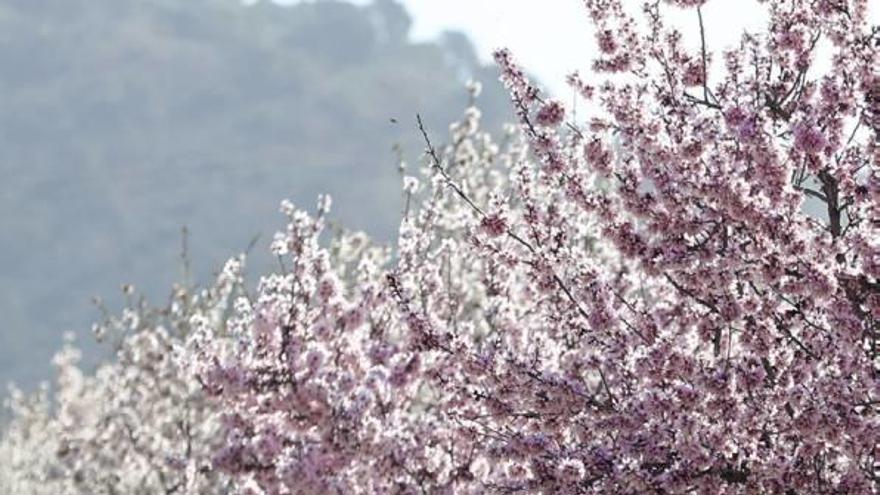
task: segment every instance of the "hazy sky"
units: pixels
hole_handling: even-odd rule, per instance
[[[446,29],[460,29],[469,35],[483,58],[488,61],[494,48],[505,46],[511,49],[526,69],[540,77],[551,89],[564,96],[568,94],[564,81],[567,74],[576,69],[586,70],[590,64],[593,39],[586,12],[581,0],[402,0],[414,18],[414,39],[429,39]],[[708,46],[716,51],[736,43],[744,29],[757,30],[764,25],[763,11],[757,1],[741,0],[710,0],[703,9]],[[673,20],[684,32],[687,40],[696,48],[699,43],[696,14],[692,11],[684,11],[667,6],[673,13]],[[872,18],[880,24],[880,1],[872,1]],[[281,3],[291,3],[299,0],[275,0]],[[360,5],[370,0],[351,0]],[[643,2],[632,0],[635,8]]]
[[[581,0],[402,0],[414,19],[414,39],[428,39],[447,29],[458,29],[467,33],[476,45],[482,57],[488,61],[492,50],[503,45],[509,47],[525,67],[556,91],[565,91],[564,79],[566,75],[576,69],[584,70],[589,67],[593,39],[586,13]],[[708,42],[711,48],[718,48],[735,43],[744,28],[756,29],[762,25],[762,11],[756,1],[736,0],[712,0],[703,8]],[[669,7],[674,13],[673,21],[687,34],[697,36],[697,19],[694,11],[683,11]],[[687,37],[690,42],[697,43],[699,38]],[[290,3],[298,0],[275,0],[284,3]],[[352,0],[362,4],[370,0]],[[638,6],[642,3],[634,0],[633,5]]]

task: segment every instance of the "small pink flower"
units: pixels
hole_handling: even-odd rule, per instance
[[[614,37],[613,32],[609,30],[605,30],[597,34],[597,39],[600,50],[604,53],[609,54],[613,53],[618,47],[618,45]]]
[[[696,62],[692,62],[686,65],[682,79],[684,84],[689,87],[700,86],[705,83],[705,76],[702,63]]]
[[[543,105],[539,110],[536,116],[536,123],[541,126],[549,127],[553,127],[557,126],[563,122],[565,117],[565,108],[558,100],[550,100]]]
[[[506,233],[508,226],[505,218],[499,214],[490,214],[483,218],[480,223],[480,229],[488,235],[492,237],[497,237]]]
[[[794,143],[795,147],[808,154],[816,154],[823,150],[827,143],[825,136],[815,126],[805,123],[801,123],[794,127]]]

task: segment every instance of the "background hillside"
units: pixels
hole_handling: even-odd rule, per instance
[[[87,331],[100,314],[90,303],[91,296],[104,296],[111,308],[120,306],[119,284],[131,281],[154,301],[161,301],[179,275],[180,228],[187,225],[196,280],[206,280],[217,266],[259,234],[254,270],[271,262],[265,254],[268,240],[283,221],[276,208],[282,197],[310,207],[319,191],[333,194],[335,219],[385,240],[395,233],[402,205],[393,144],[400,143],[412,163],[421,149],[413,122],[416,111],[426,116],[439,139],[468,102],[463,82],[472,77],[485,84],[480,103],[489,127],[498,128],[510,112],[494,68],[480,65],[466,36],[451,31],[432,44],[409,41],[410,17],[394,0],[377,0],[363,7],[330,0],[282,7],[266,1],[247,6],[236,0],[9,0],[0,2],[0,264],[0,383],[12,380],[29,386],[49,376],[49,357],[60,345],[63,331],[76,331],[82,344],[91,341]]]

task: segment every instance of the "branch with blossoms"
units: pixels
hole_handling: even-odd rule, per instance
[[[770,2],[771,28],[764,48],[755,36],[745,36],[742,51],[726,53],[726,78],[710,88],[701,1],[694,3],[701,28],[700,64],[679,45],[679,34],[662,26],[659,2],[646,6],[650,30],[642,39],[634,31],[635,22],[620,2],[585,2],[598,28],[600,53],[608,57],[594,65],[598,70],[644,78],[654,60],[661,83],[604,83],[599,89],[601,106],[612,119],[617,138],[619,158],[610,168],[589,137],[584,156],[595,172],[612,182],[612,213],[598,211],[605,234],[648,276],[665,280],[683,300],[669,301],[709,346],[720,365],[729,370],[737,360],[748,363],[752,353],[766,361],[769,341],[754,332],[763,328],[780,332],[774,341],[795,346],[775,350],[774,359],[788,363],[787,370],[837,369],[842,358],[851,372],[854,361],[863,360],[862,393],[845,388],[852,404],[860,394],[870,396],[876,362],[876,318],[865,311],[865,302],[876,297],[871,288],[854,289],[851,276],[872,284],[874,248],[855,254],[866,238],[877,238],[876,226],[853,235],[863,224],[844,224],[844,212],[858,204],[874,181],[861,172],[873,148],[871,136],[857,135],[865,107],[857,99],[861,91],[870,102],[876,50],[861,41],[869,37],[864,4],[842,9],[822,6],[815,12],[781,6],[784,2]],[[537,127],[531,118],[560,112],[534,96],[535,90],[505,52],[496,54],[524,129],[548,173],[563,185],[576,184],[583,170],[578,159],[560,164],[565,136],[558,120],[545,120]],[[831,39],[837,50],[834,71],[818,84],[805,78],[819,38]],[[826,207],[824,225],[801,210],[803,198],[797,192],[822,200]],[[727,483],[764,487],[752,467]],[[703,86],[703,98],[676,99],[679,85]],[[766,324],[752,314],[742,324],[744,301],[750,309],[768,311]],[[840,474],[820,474],[815,478],[828,487],[841,481]],[[874,466],[868,462],[854,479],[875,480]],[[590,99],[593,95],[578,76],[570,78],[575,89]],[[841,350],[840,325],[850,328],[849,349]],[[780,71],[781,84],[768,80],[772,64]],[[853,130],[845,143],[841,136],[847,116]],[[800,178],[794,186],[787,182],[796,163]],[[818,191],[803,185],[808,174],[818,183]],[[796,480],[800,461],[785,464]],[[754,77],[744,69],[747,55],[755,66]],[[742,100],[751,100],[756,113],[748,113]],[[701,239],[684,250],[681,240]],[[716,226],[702,235],[705,222]],[[674,463],[666,463],[663,471],[668,474]],[[729,371],[722,372],[724,382],[730,379]],[[757,91],[757,100],[750,88],[769,88]],[[788,420],[799,415],[791,408]],[[793,310],[779,308],[781,300]],[[868,200],[863,207],[876,211]],[[726,328],[727,342],[719,340]],[[792,126],[780,133],[779,125]]]

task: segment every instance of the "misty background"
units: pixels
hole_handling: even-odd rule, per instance
[[[180,276],[181,227],[187,226],[194,281],[206,283],[227,258],[243,251],[254,236],[261,235],[249,261],[249,271],[256,274],[273,266],[267,247],[273,233],[284,226],[277,206],[284,197],[311,210],[319,192],[334,196],[333,220],[383,241],[393,240],[403,208],[395,144],[411,164],[417,162],[423,147],[413,121],[416,111],[424,115],[437,142],[444,141],[448,124],[459,117],[469,101],[464,82],[472,78],[484,84],[479,102],[487,129],[499,129],[511,116],[507,96],[497,81],[496,68],[482,64],[467,36],[451,30],[428,42],[415,42],[410,35],[413,18],[394,0],[348,3],[332,0],[284,5],[263,1],[247,4],[237,0],[0,0],[0,347],[0,384],[12,381],[27,388],[51,377],[51,355],[60,348],[64,332],[73,331],[90,364],[104,351],[93,344],[90,327],[101,315],[90,300],[99,295],[112,311],[122,308],[121,284],[130,283],[160,306]]]

